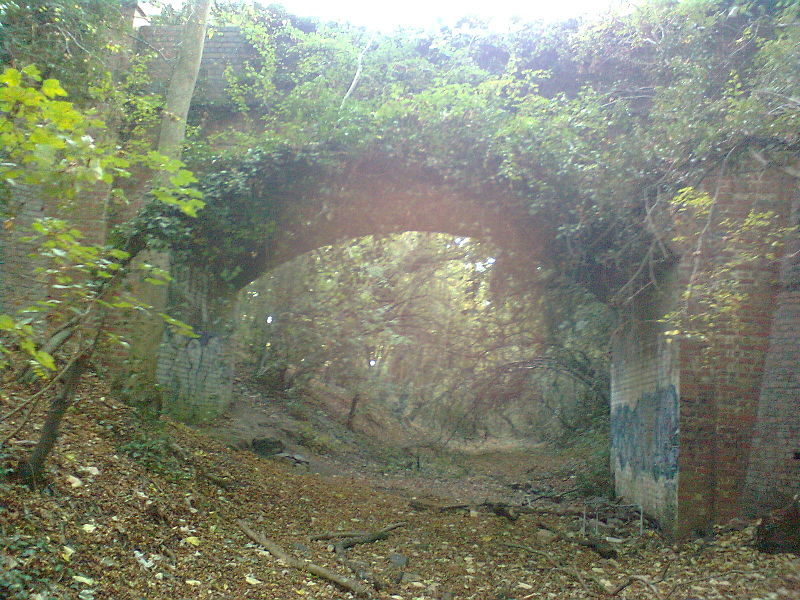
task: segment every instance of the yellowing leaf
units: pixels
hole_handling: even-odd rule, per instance
[[[87,585],[92,585],[96,582],[93,579],[86,577],[78,575],[72,577],[74,581]]]
[[[201,543],[201,539],[195,536],[190,536],[185,538],[184,537],[183,541],[190,544],[194,546],[199,546]]]
[[[58,80],[54,79],[46,79],[41,86],[41,90],[48,98],[52,98],[56,96],[66,96],[67,93],[60,84]]]
[[[96,530],[97,526],[93,524],[88,524],[88,523],[81,526],[81,529],[86,532],[90,533]]]
[[[74,476],[70,475],[66,478],[70,486],[74,488],[81,487],[83,484],[82,480]]]
[[[74,549],[68,546],[63,546],[62,549],[63,550],[61,554],[60,555],[64,561],[68,562],[71,560],[71,556],[75,553]]]
[[[259,579],[256,578],[251,575],[246,575],[245,580],[248,584],[255,585],[262,583]]]
[[[193,580],[189,579],[191,580],[185,580],[185,583],[188,585],[193,586],[197,586],[202,585],[202,582],[198,580]]]

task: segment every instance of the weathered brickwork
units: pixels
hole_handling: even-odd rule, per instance
[[[664,352],[665,326],[647,325],[685,301],[681,297],[691,279],[698,286],[709,284],[715,268],[733,257],[733,242],[726,237],[725,218],[739,222],[751,209],[775,211],[777,228],[790,225],[789,211],[798,183],[777,172],[741,173],[710,179],[705,187],[716,196],[717,207],[699,253],[696,238],[691,238],[680,251],[683,257],[673,272],[662,300],[642,295],[627,319],[631,322],[614,343],[612,410],[613,452],[618,492],[633,501],[640,502],[669,530],[679,535],[706,531],[713,525],[739,515],[749,502],[756,511],[776,507],[779,498],[798,490],[798,462],[793,457],[798,441],[797,343],[799,338],[797,296],[790,283],[779,287],[778,261],[768,259],[769,246],[758,250],[755,258],[738,265],[733,273],[742,300],[733,312],[714,315],[702,341],[696,337],[674,342],[668,352]],[[668,496],[673,482],[655,470],[653,439],[663,439],[664,413],[670,414],[675,398],[678,405],[677,491],[674,500]],[[632,444],[645,459],[633,469],[622,462],[620,440]],[[638,411],[647,418],[626,420],[621,407],[660,402],[662,406]],[[689,317],[709,308],[691,299],[686,306]],[[758,501],[748,484],[748,467],[751,485],[760,477]],[[637,433],[620,433],[632,423]],[[664,505],[652,505],[654,496]],[[765,358],[771,357],[765,372]]]
[[[258,66],[259,55],[247,41],[238,27],[218,27],[211,30],[206,40],[194,98],[194,104],[223,103],[228,102],[230,98],[226,92],[229,84],[226,70],[230,69],[233,74],[241,75],[246,64]],[[164,94],[177,58],[178,45],[182,31],[180,27],[155,26],[139,28],[138,35],[140,42],[138,48],[140,53],[153,55],[149,67],[149,72],[153,81],[153,92]]]
[[[645,511],[663,523],[672,523],[676,520],[678,474],[679,382],[678,344],[669,342],[657,320],[668,311],[669,298],[653,293],[633,306],[626,316],[624,328],[619,330],[613,341],[613,359],[611,383],[611,406],[612,464],[617,494],[630,502],[641,504]]]
[[[745,490],[742,499],[742,508],[746,515],[760,515],[769,509],[787,504],[793,496],[800,493],[800,237],[796,233],[787,246],[780,274],[778,294],[775,299],[775,308],[755,422]],[[792,213],[792,224],[800,228],[800,192],[796,192]]]

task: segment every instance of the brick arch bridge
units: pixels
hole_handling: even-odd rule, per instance
[[[742,515],[756,515],[785,504],[800,491],[800,241],[791,233],[780,260],[759,259],[736,272],[745,299],[733,318],[720,324],[710,351],[690,340],[670,341],[660,319],[679,303],[693,272],[701,282],[725,250],[723,218],[746,214],[752,208],[773,210],[782,223],[800,225],[800,192],[797,180],[777,171],[745,170],[711,177],[707,187],[716,191],[720,215],[709,231],[708,250],[698,258],[694,247],[678,248],[680,260],[655,288],[642,292],[623,312],[612,346],[611,428],[612,462],[618,495],[643,506],[667,531],[679,535],[708,531],[712,525]],[[361,164],[338,183],[340,191],[320,203],[318,199],[289,203],[273,215],[279,230],[244,268],[237,284],[242,287],[268,270],[318,247],[365,235],[418,230],[440,232],[489,240],[502,249],[497,263],[520,277],[547,260],[546,240],[552,235],[516,200],[500,193],[469,194],[378,163]],[[167,337],[162,344],[158,376],[176,414],[189,419],[205,418],[226,408],[232,376],[225,355],[231,297],[215,297],[202,272],[181,275],[184,298],[192,298],[208,321],[191,323],[204,333],[198,341]]]
[[[374,158],[352,166],[334,181],[324,181],[325,193],[273,202],[264,216],[264,221],[274,224],[274,232],[242,253],[244,259],[229,286],[221,285],[216,273],[209,272],[204,265],[187,266],[175,273],[172,302],[181,308],[178,315],[201,335],[196,341],[168,334],[161,348],[158,366],[158,379],[167,400],[166,409],[183,420],[202,421],[212,418],[227,408],[231,394],[232,375],[228,349],[236,293],[263,274],[286,262],[318,248],[365,236],[417,231],[444,233],[488,241],[497,248],[495,269],[528,280],[535,286],[536,268],[546,257],[545,241],[553,235],[542,230],[542,220],[531,216],[521,199],[496,189],[482,189],[479,193],[466,191],[430,178],[418,170],[402,169]]]
[[[700,256],[691,248],[679,249],[680,261],[658,286],[634,297],[613,340],[611,419],[613,468],[618,493],[656,518],[667,531],[680,535],[703,530],[737,515],[757,514],[781,505],[800,490],[800,244],[796,231],[789,235],[781,260],[758,260],[736,270],[745,298],[707,353],[689,339],[669,343],[659,318],[675,306],[693,273],[701,282],[727,250],[719,220],[708,229],[709,242]],[[373,165],[362,165],[342,181],[342,194],[326,203],[310,201],[287,205],[274,218],[282,228],[242,269],[239,286],[266,270],[315,247],[366,234],[422,229],[491,239],[505,249],[510,263],[523,267],[541,259],[544,250],[537,227],[521,206],[499,195],[489,199],[430,184],[417,174],[398,173]],[[165,338],[160,352],[159,375],[175,412],[190,418],[213,414],[226,406],[230,387],[225,338],[232,297],[220,294],[213,281],[199,269],[176,274],[176,292],[195,310],[202,335],[196,340]],[[751,168],[712,177],[706,186],[716,192],[720,218],[745,214],[752,208],[775,210],[780,223],[797,226],[800,219],[800,194],[798,180],[780,172]],[[195,106],[207,110],[224,102],[224,70],[239,67],[253,53],[237,29],[223,28],[206,44]],[[6,310],[22,297],[35,298],[39,292],[29,278],[31,264],[24,244],[13,238],[13,232],[0,231],[0,308]],[[140,36],[161,53],[155,68],[168,74],[178,32],[175,28],[142,28]],[[93,240],[102,241],[105,215],[103,202],[79,207],[79,220],[91,230]],[[33,193],[18,196],[20,224],[48,210],[45,204]]]

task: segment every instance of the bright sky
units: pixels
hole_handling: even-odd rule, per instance
[[[333,0],[274,0],[279,4],[283,4],[289,12],[302,16],[313,16],[328,20],[342,20],[382,30],[390,30],[398,26],[407,26],[429,28],[440,23],[451,24],[464,15],[474,15],[493,21],[500,27],[516,15],[524,20],[558,20],[585,14],[593,14],[606,10],[609,6],[623,4],[622,0]]]

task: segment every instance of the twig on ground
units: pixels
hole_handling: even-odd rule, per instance
[[[369,533],[365,531],[344,531],[340,532],[328,532],[309,536],[310,541],[323,541],[342,538],[355,538],[364,536]]]
[[[370,543],[388,538],[391,531],[405,525],[405,523],[398,523],[392,524],[378,531],[358,537],[347,538],[340,541],[335,544],[334,548],[337,552],[357,545]]]
[[[290,567],[305,571],[333,583],[341,588],[351,592],[360,597],[369,597],[373,596],[373,590],[355,581],[324,567],[308,562],[293,557],[283,550],[278,544],[252,529],[246,521],[237,518],[236,523],[246,536],[267,550],[276,558],[280,560]]]

